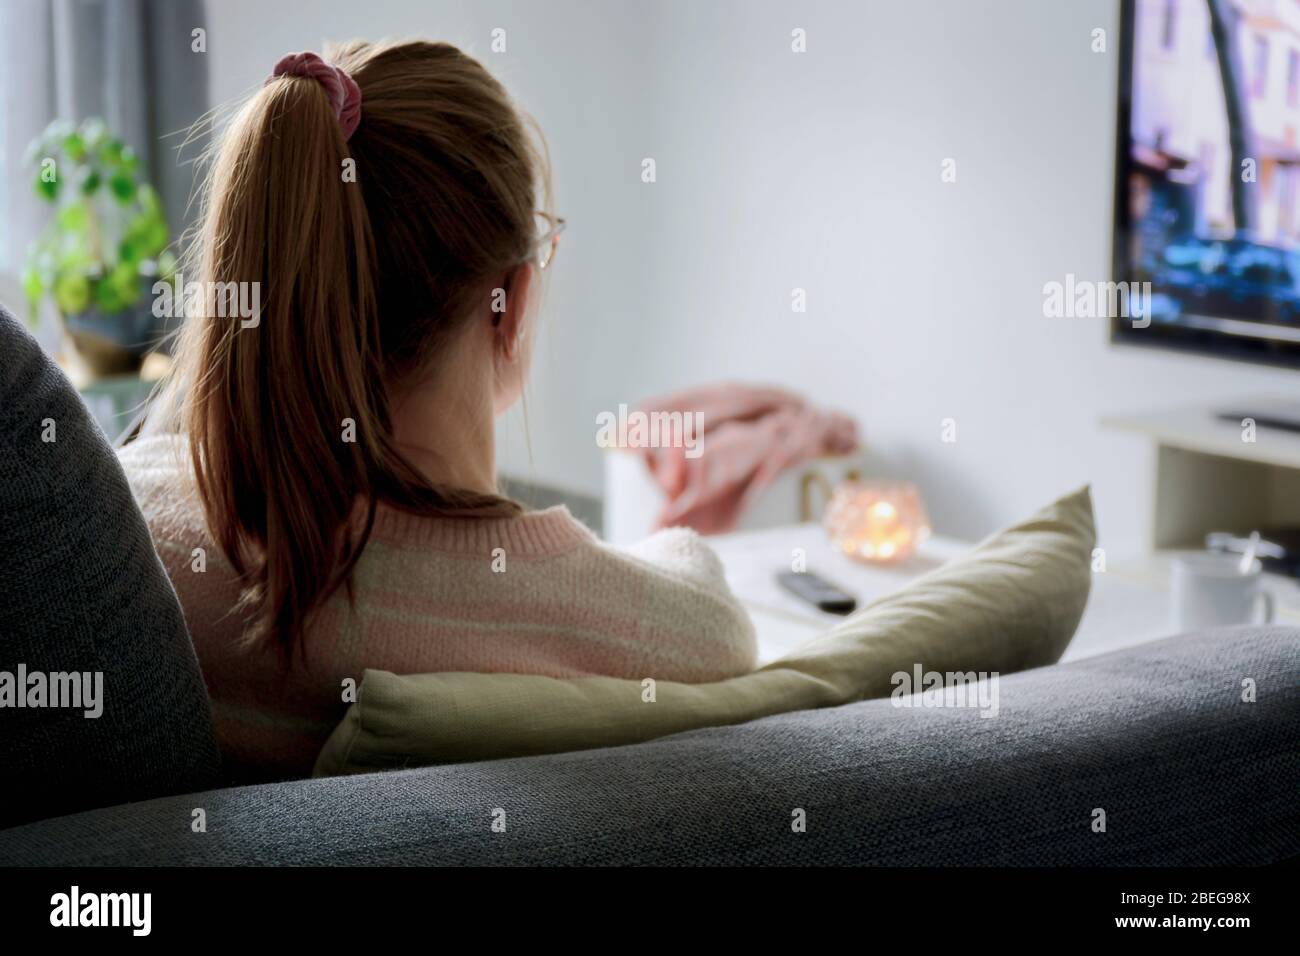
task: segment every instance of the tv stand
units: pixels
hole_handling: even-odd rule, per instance
[[[1268,413],[1283,410],[1277,421],[1291,421],[1289,413],[1300,414],[1294,400],[1234,402],[1234,407],[1257,411],[1226,419],[1227,409],[1187,408],[1103,419],[1102,425],[1132,432],[1151,438],[1156,467],[1147,547],[1152,551],[1204,547],[1205,535],[1216,530],[1243,535],[1263,528],[1300,527],[1300,428],[1264,424],[1275,416]],[[1241,422],[1247,417],[1255,420],[1253,437]]]
[[[1282,402],[1276,401],[1242,403],[1232,409],[1222,411],[1217,415],[1220,419],[1233,422],[1240,426],[1243,420],[1248,419],[1255,421],[1257,427],[1277,429],[1293,432],[1300,432],[1300,405],[1293,401]]]

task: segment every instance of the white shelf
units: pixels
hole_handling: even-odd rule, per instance
[[[1138,433],[1155,440],[1166,447],[1287,468],[1300,469],[1300,433],[1260,426],[1255,429],[1255,442],[1243,441],[1241,423],[1218,419],[1216,410],[1202,408],[1180,408],[1130,416],[1113,416],[1102,419],[1102,426]],[[1285,402],[1280,399],[1225,403],[1223,410],[1262,409]]]
[[[1152,444],[1154,462],[1147,547],[1149,552],[1203,546],[1206,534],[1222,531],[1243,535],[1266,528],[1300,526],[1300,433],[1256,424],[1253,441],[1244,441],[1241,423],[1217,418],[1218,409],[1201,406],[1152,412],[1139,415],[1106,417],[1102,425],[1142,436]],[[1256,408],[1261,415],[1268,409],[1287,404],[1286,400],[1273,398],[1225,403],[1221,407],[1245,414]]]

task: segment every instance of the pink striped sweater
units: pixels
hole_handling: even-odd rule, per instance
[[[307,657],[284,676],[270,651],[241,648],[241,621],[232,613],[239,591],[233,571],[211,539],[193,485],[184,438],[156,436],[139,439],[118,453],[183,607],[213,704],[219,743],[235,780],[260,780],[307,775],[323,742],[344,713],[343,688],[348,677],[360,683],[365,667],[403,673],[457,671],[526,673],[565,678],[596,675],[706,683],[752,670],[757,654],[752,623],[727,587],[719,560],[693,531],[664,530],[632,549],[616,549],[601,542],[562,507],[494,520],[424,518],[381,506],[372,537],[354,572],[353,601],[337,593],[320,612],[306,637]]]

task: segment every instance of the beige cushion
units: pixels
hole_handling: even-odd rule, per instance
[[[1004,673],[1056,663],[1073,636],[1088,598],[1095,533],[1090,495],[1086,486],[1046,507],[1032,517],[991,536],[969,554],[868,605],[791,654],[752,673],[720,682],[694,685],[657,681],[652,703],[641,681],[599,677],[567,680],[512,674],[441,673],[399,676],[386,671],[366,670],[359,697],[324,746],[314,772],[320,776],[422,765],[552,753],[634,743],[694,728],[744,722],[775,713],[837,705],[892,693],[891,676],[919,664],[927,671],[983,671]]]

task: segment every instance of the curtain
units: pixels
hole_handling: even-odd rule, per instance
[[[206,28],[204,0],[3,0],[0,4],[0,299],[12,307],[22,304],[10,301],[15,276],[21,269],[26,246],[48,220],[51,209],[34,195],[30,182],[35,173],[22,164],[27,144],[55,117],[77,122],[92,116],[103,117],[109,128],[137,151],[147,177],[162,197],[173,240],[190,225],[195,210],[188,208],[195,180],[192,160],[203,143],[196,143],[177,154],[189,127],[209,109],[207,53],[193,51],[192,30]]]

